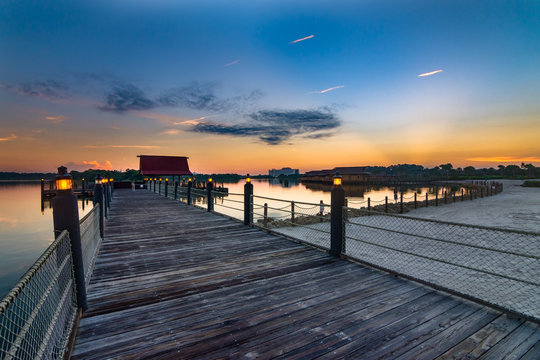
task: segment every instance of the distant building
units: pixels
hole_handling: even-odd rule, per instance
[[[299,174],[299,169],[293,169],[289,167],[285,167],[281,169],[273,169],[269,170],[269,176],[274,177],[279,177],[280,175],[289,176],[294,176],[294,175],[298,176]]]
[[[337,167],[333,169],[329,170],[319,170],[306,172],[302,177],[300,181],[307,182],[332,183],[334,176],[338,171],[342,179],[342,183],[368,183],[374,180],[383,180],[366,171],[366,167],[360,166],[356,167]]]

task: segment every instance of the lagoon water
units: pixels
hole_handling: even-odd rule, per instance
[[[53,241],[53,230],[52,209],[49,202],[45,202],[42,212],[40,197],[40,183],[0,182],[0,298],[4,296],[9,290]],[[277,180],[253,180],[254,190],[254,195],[317,204],[322,200],[326,204],[330,204],[330,186],[312,185],[307,185],[296,182],[281,182]],[[369,196],[373,204],[384,201],[386,195],[392,203],[397,190],[404,193],[404,197],[410,197],[416,192],[423,196],[426,192],[433,193],[434,188],[416,187],[401,188],[377,187],[345,186],[350,207],[359,207],[364,206]],[[244,181],[237,183],[224,183],[231,193],[243,194]],[[79,216],[83,217],[92,207],[92,201],[85,203],[83,208],[83,202],[79,200]],[[241,212],[216,206],[216,210],[238,218],[242,216]],[[265,199],[255,199],[256,203],[271,202]],[[230,199],[242,200],[242,198],[231,195]],[[240,208],[239,203],[234,206]]]
[[[54,239],[53,229],[52,210],[48,201],[44,203],[43,212],[41,207],[40,183],[10,182],[0,182],[0,298],[2,298],[17,281],[33,264]],[[84,216],[92,207],[92,201],[83,207],[82,201],[79,201],[79,217]]]

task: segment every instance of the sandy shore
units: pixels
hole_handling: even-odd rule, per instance
[[[459,202],[439,207],[422,208],[409,212],[407,216],[468,224],[479,225],[509,229],[536,232],[540,233],[540,188],[528,188],[519,186],[524,182],[520,180],[497,180],[505,185],[503,192],[494,196],[472,201]]]

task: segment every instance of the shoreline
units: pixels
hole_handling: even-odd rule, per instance
[[[528,187],[522,187],[523,180],[498,180],[503,184],[504,188],[502,192],[493,196],[483,198],[472,201],[458,202],[449,204],[439,207],[433,207],[413,209],[406,214],[409,216],[419,218],[445,221],[468,224],[502,228],[540,233],[540,188]]]

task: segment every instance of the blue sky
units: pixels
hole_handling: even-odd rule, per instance
[[[460,165],[491,166],[498,162],[540,162],[540,147],[535,140],[540,132],[540,2],[534,1],[170,1],[3,1],[0,7],[0,156],[0,170],[44,170],[63,162],[75,169],[91,165],[121,169],[137,167],[137,153],[187,155],[200,170],[265,172],[269,167],[294,166],[305,170],[342,165],[391,164],[407,162],[428,165],[450,162]],[[422,78],[417,75],[437,70],[443,71]],[[35,148],[48,149],[36,155]],[[69,153],[59,143],[70,146]]]

